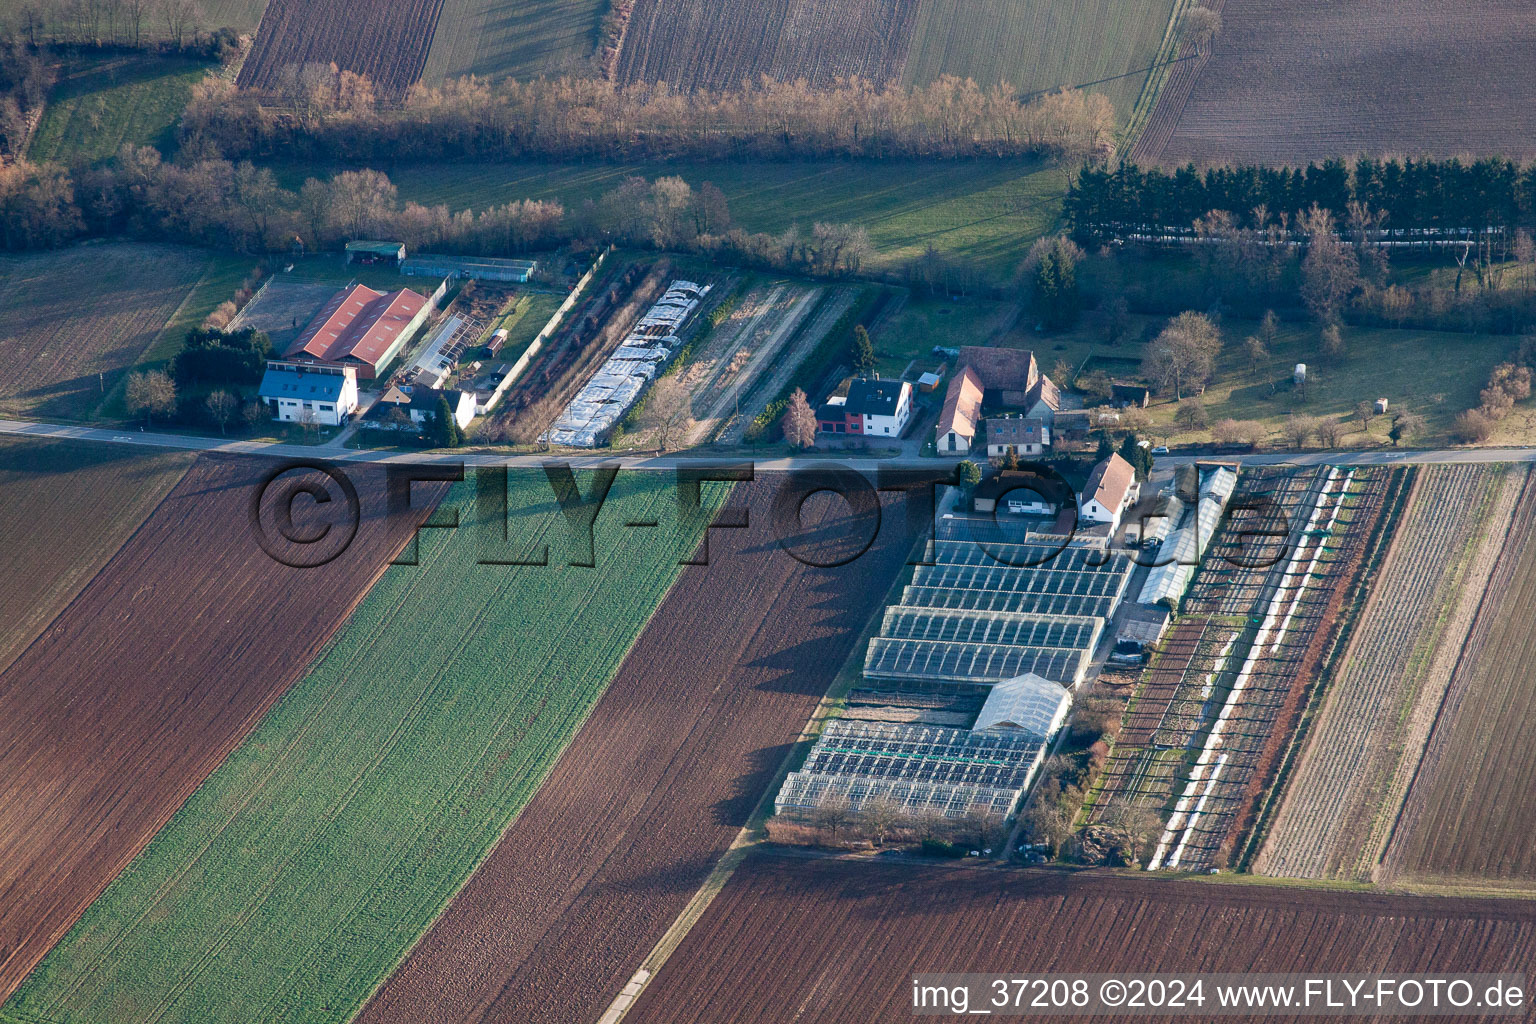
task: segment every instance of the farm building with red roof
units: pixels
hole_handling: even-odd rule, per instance
[[[285,358],[355,366],[361,379],[374,378],[397,356],[412,333],[426,320],[430,307],[428,299],[406,288],[386,294],[355,283],[338,293],[319,311],[285,352]]]

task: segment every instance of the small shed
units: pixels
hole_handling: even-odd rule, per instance
[[[1294,369],[1293,380],[1296,385],[1302,385],[1306,383],[1307,375],[1307,367],[1305,363],[1297,363]]]
[[[489,354],[493,356],[497,355],[509,338],[509,333],[507,329],[503,328],[497,328],[492,334],[488,342],[487,347]]]
[[[347,262],[361,264],[382,264],[399,265],[406,257],[406,248],[402,242],[358,240],[345,243]]]
[[[1387,414],[1389,407],[1389,402],[1387,398],[1383,397],[1377,399],[1374,406],[1376,414],[1381,415]]]
[[[932,372],[925,372],[918,377],[918,386],[920,391],[930,393],[936,391],[941,381],[940,375]]]

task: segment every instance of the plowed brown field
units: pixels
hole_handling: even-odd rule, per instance
[[[239,74],[240,87],[273,88],[283,68],[294,65],[336,63],[340,69],[367,75],[384,96],[400,96],[421,77],[444,0],[272,0],[263,15],[254,45]]]
[[[756,856],[741,867],[625,1017],[626,1024],[675,1024],[911,1022],[912,975],[931,972],[996,972],[1034,975],[1075,972],[1524,972],[1536,954],[1536,902],[1448,899],[1116,877]],[[1155,1019],[1099,1016],[1094,1021]]]
[[[279,464],[263,459],[202,456],[111,560],[0,678],[0,1002],[5,998],[88,905],[143,847],[303,670],[409,535],[405,520],[386,517],[384,472],[370,468],[348,469],[359,493],[360,522],[351,547],[324,568],[290,569],[264,554],[247,525],[249,505],[264,475]],[[294,521],[301,531],[320,525],[306,517],[299,500]]]
[[[698,0],[638,0],[624,37],[616,75],[621,82],[662,81],[686,88],[733,89],[764,74],[783,82],[805,77],[812,85],[824,85],[839,77],[859,76],[879,83],[902,76],[919,3],[915,0],[769,0],[735,4]]]
[[[1207,59],[1176,70],[1162,94],[1137,159],[1165,163],[1292,163],[1357,154],[1530,156],[1536,149],[1536,97],[1527,65],[1536,43],[1536,7],[1525,0],[1224,0],[1220,9],[1225,24]],[[1193,83],[1182,79],[1199,63]]]
[[[750,509],[749,529],[711,531],[710,565],[689,567],[655,614],[591,716],[530,805],[415,950],[359,1017],[365,1024],[471,1021],[595,1021],[675,919],[736,836],[906,559],[909,545],[891,508],[871,550],[841,568],[813,568],[791,558],[774,540],[769,511],[779,477],[740,485],[726,506]],[[840,499],[806,505],[806,519],[821,524],[812,541],[822,551],[856,552]]]

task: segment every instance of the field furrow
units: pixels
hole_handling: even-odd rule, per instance
[[[532,802],[393,978],[378,992],[360,1018],[365,1023],[407,1022],[596,1020],[679,914],[736,836],[902,565],[910,545],[900,529],[887,524],[871,549],[844,566],[821,569],[792,558],[775,540],[770,508],[782,475],[739,486],[727,505],[748,510],[748,530],[714,530],[707,565],[688,568],[643,633],[590,718]],[[852,556],[862,542],[841,501],[810,501],[796,546],[809,544],[818,562]]]

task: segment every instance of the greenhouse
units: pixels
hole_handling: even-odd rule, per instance
[[[1069,686],[1074,685],[1084,676],[1091,654],[1089,650],[901,639],[877,637],[870,640],[863,673],[867,679],[889,683],[925,684],[946,689],[956,687],[966,690],[984,687],[1030,672]]]
[[[1071,707],[1071,694],[1066,688],[1032,673],[997,684],[992,688],[974,726],[973,731],[1021,733],[1033,736],[1044,742],[1054,735],[1064,722]]]
[[[788,776],[776,799],[776,812],[813,812],[834,797],[845,798],[851,811],[858,812],[874,799],[889,800],[907,815],[933,811],[955,819],[975,809],[1000,817],[1012,813],[1044,755],[1044,741],[1026,733],[981,732],[937,726],[837,720],[830,723],[813,748],[804,766]]]
[[[1107,618],[1112,612],[1116,600],[1108,596],[966,590],[908,585],[904,588],[901,601],[903,606],[970,610],[996,612]]]
[[[1102,621],[1090,618],[923,608],[897,605],[887,609],[880,632],[881,636],[890,638],[974,642],[995,644],[1092,650],[1102,630]]]

